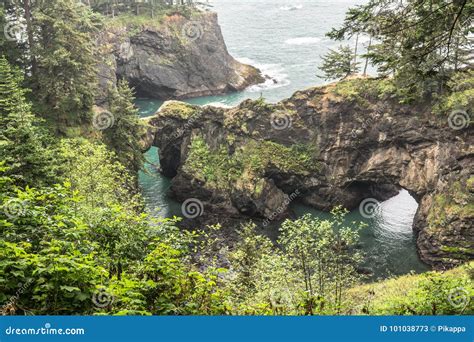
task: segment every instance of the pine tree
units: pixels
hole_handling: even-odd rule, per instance
[[[94,36],[100,24],[98,16],[92,12],[90,8],[72,0],[51,0],[49,1],[41,1],[34,11],[34,20],[33,24],[38,37],[31,52],[37,57],[38,69],[34,88],[36,96],[44,107],[43,111],[47,117],[54,120],[59,130],[66,126],[81,124],[86,121],[92,108],[97,87],[97,64],[96,47]]]
[[[359,70],[358,63],[354,59],[354,51],[348,46],[341,46],[336,50],[330,50],[326,56],[322,57],[323,63],[320,68],[324,73],[324,79],[328,80],[345,78],[360,71]]]
[[[19,71],[11,67],[3,55],[0,59],[0,112],[1,116],[0,123],[0,154],[7,167],[7,175],[11,176],[18,185],[30,185],[35,186],[52,183],[56,179],[53,164],[54,152],[52,141],[44,129],[40,126],[40,122],[31,112],[31,105],[25,99],[25,90],[20,87],[23,80]]]
[[[118,81],[117,88],[111,88],[109,92],[108,105],[110,112],[113,116],[113,125],[103,131],[104,140],[111,149],[116,153],[123,165],[132,170],[138,171],[143,165],[144,159],[140,142],[142,134],[144,129],[139,117],[138,111],[133,102],[134,98],[133,91],[125,80]]]
[[[14,26],[15,21],[18,19],[14,12],[15,8],[8,2],[6,3],[0,3],[0,48],[1,54],[3,54],[12,65],[16,65],[25,68],[27,64],[26,57],[26,47],[24,42],[16,40],[17,28],[19,26]]]
[[[468,0],[450,1],[439,0],[425,1],[410,0],[401,2],[397,0],[370,0],[367,4],[350,9],[341,28],[335,29],[328,33],[329,37],[336,40],[348,39],[358,34],[365,34],[373,38],[373,45],[366,55],[374,66],[378,67],[378,71],[384,75],[393,75],[399,89],[403,90],[408,97],[417,97],[424,93],[424,85],[437,82],[442,83],[450,78],[445,75],[457,70],[462,64],[467,65],[471,62],[463,53],[466,49],[471,51],[469,37],[472,31],[472,14],[474,10],[474,3]]]
[[[1,56],[0,61],[0,111],[1,117],[0,119],[3,126],[7,124],[8,115],[25,105],[24,97],[26,92],[19,85],[22,79],[20,71],[12,68],[7,60],[5,56]]]

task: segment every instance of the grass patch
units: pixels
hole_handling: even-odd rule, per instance
[[[145,28],[150,28],[159,29],[164,25],[171,25],[181,17],[191,19],[199,17],[203,12],[191,7],[185,7],[181,8],[173,7],[168,8],[163,8],[155,10],[152,15],[151,11],[145,12],[141,14],[137,15],[133,13],[124,13],[113,17],[107,17],[105,20],[105,24],[106,28],[119,28],[128,27],[128,36],[132,36],[138,33]]]
[[[161,107],[159,112],[161,116],[172,117],[184,119],[188,119],[195,116],[199,115],[201,109],[197,106],[193,106],[193,105],[178,101],[167,101],[165,105]]]
[[[472,262],[446,272],[429,272],[417,275],[413,274],[355,287],[348,291],[348,305],[354,314],[385,315],[419,315],[454,314],[472,314],[474,310],[473,302],[467,299],[474,295],[471,278],[473,274],[474,262]],[[458,292],[466,297],[466,305],[455,306],[449,301]]]
[[[472,176],[464,182],[458,181],[453,183],[448,190],[441,194],[436,194],[434,197],[432,206],[428,215],[428,230],[432,233],[446,229],[446,225],[449,221],[451,217],[455,217],[466,218],[474,216],[474,202],[472,193],[469,192],[470,187],[474,181]]]
[[[227,146],[223,145],[213,151],[201,136],[194,136],[189,147],[189,154],[184,166],[184,170],[198,179],[207,183],[208,186],[221,189],[229,189],[232,183],[236,183],[239,179],[248,178],[244,181],[256,182],[260,179],[269,168],[275,168],[283,172],[302,174],[307,174],[318,169],[318,165],[315,159],[317,156],[317,152],[314,147],[307,145],[298,145],[286,146],[270,141],[254,141],[252,140],[245,145],[236,150],[234,154],[230,155]],[[256,190],[258,192],[259,187],[257,182]]]
[[[362,106],[368,106],[370,100],[380,100],[395,96],[396,92],[396,88],[392,80],[388,79],[358,78],[353,78],[337,82],[334,87],[331,88],[331,92],[335,95],[345,100],[355,101]]]

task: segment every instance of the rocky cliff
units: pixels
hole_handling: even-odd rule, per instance
[[[220,94],[241,90],[251,85],[260,83],[265,80],[258,69],[238,62],[228,53],[215,12],[196,12],[189,18],[176,14],[153,20],[136,23],[137,18],[129,22],[116,20],[99,39],[99,44],[110,54],[100,68],[100,82],[103,90],[109,84],[113,84],[117,77],[128,80],[139,96],[160,99],[177,99]]]
[[[474,241],[474,153],[472,127],[453,129],[446,118],[437,117],[431,113],[428,105],[402,105],[381,87],[382,81],[357,79],[324,87],[318,87],[295,93],[291,98],[274,105],[267,104],[261,100],[244,102],[236,108],[195,107],[178,102],[169,102],[150,120],[149,142],[159,148],[163,173],[173,178],[171,192],[181,201],[194,197],[204,204],[204,211],[256,217],[268,220],[281,218],[288,214],[289,201],[298,200],[321,210],[328,210],[339,203],[352,210],[361,204],[369,204],[366,208],[360,207],[368,216],[378,203],[396,194],[401,187],[407,189],[420,204],[413,224],[420,256],[427,263],[437,268],[448,267],[474,257],[473,245]]]

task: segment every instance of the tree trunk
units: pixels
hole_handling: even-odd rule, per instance
[[[366,59],[363,73],[363,76],[366,76],[367,75],[367,71],[369,58],[367,55]],[[372,37],[373,36],[370,36],[369,41],[369,43],[367,49],[367,53],[368,53],[371,47]]]
[[[34,38],[32,21],[31,10],[31,0],[24,0],[23,4],[24,10],[24,18],[25,16],[27,34],[28,44],[31,61],[32,73],[33,78],[35,78],[37,74],[38,68],[36,57],[33,51],[34,47]]]
[[[357,63],[358,44],[359,38],[359,33],[357,33],[356,38],[355,48],[354,53],[354,62],[352,70],[352,74],[354,74],[356,69]]]

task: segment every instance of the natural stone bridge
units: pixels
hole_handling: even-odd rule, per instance
[[[465,125],[459,130],[451,128],[446,117],[440,118],[431,113],[428,105],[401,105],[395,100],[372,91],[352,96],[343,95],[337,84],[298,92],[289,99],[271,106],[261,101],[246,101],[236,108],[196,107],[177,102],[168,102],[156,115],[149,119],[148,147],[152,145],[159,147],[162,170],[166,176],[174,177],[171,191],[180,201],[192,197],[198,198],[214,211],[263,218],[268,217],[278,210],[283,216],[287,214],[287,196],[297,191],[299,200],[318,209],[329,210],[338,203],[350,209],[356,208],[366,198],[385,200],[398,193],[399,188],[407,189],[419,204],[413,225],[419,253],[423,261],[437,268],[449,267],[473,258],[474,228],[473,128]]]

